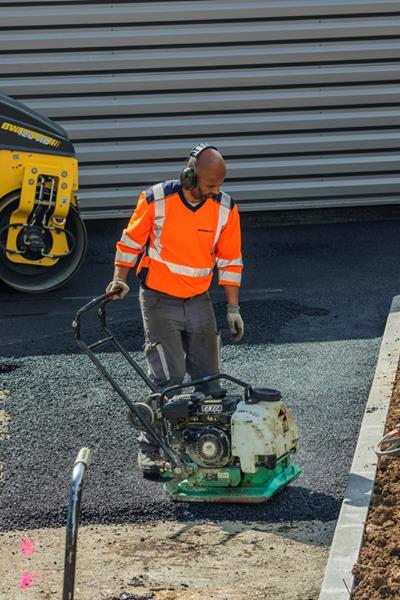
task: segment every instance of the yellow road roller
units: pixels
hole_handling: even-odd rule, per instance
[[[87,237],[85,226],[80,216],[77,197],[78,185],[78,162],[75,156],[75,150],[64,129],[49,119],[35,112],[13,98],[0,93],[0,279],[13,288],[23,292],[42,293],[55,289],[72,277],[82,263],[86,251]]]

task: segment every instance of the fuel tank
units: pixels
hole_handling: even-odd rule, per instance
[[[255,473],[262,460],[270,460],[277,461],[284,456],[297,451],[299,436],[293,415],[284,405],[281,399],[273,401],[260,401],[256,403],[249,404],[244,401],[240,402],[232,416],[231,424],[232,446],[232,455],[239,458],[242,471],[246,473]]]

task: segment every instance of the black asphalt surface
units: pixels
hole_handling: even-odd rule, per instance
[[[95,451],[84,491],[81,519],[85,522],[118,522],[171,519],[235,519],[264,522],[335,519],[338,514],[391,300],[399,291],[399,220],[352,223],[243,228],[245,271],[241,304],[246,330],[244,341],[237,346],[229,342],[225,321],[223,296],[216,285],[211,288],[224,339],[223,370],[244,380],[280,389],[289,407],[293,410],[300,430],[301,450],[296,460],[304,470],[300,478],[270,502],[260,505],[213,505],[175,503],[164,495],[161,483],[141,480],[135,464],[135,437],[127,422],[125,406],[76,346],[71,333],[71,320],[76,309],[103,291],[112,274],[113,247],[122,227],[121,222],[89,223],[90,248],[81,272],[59,291],[38,296],[24,295],[0,286],[0,386],[11,393],[0,406],[10,416],[8,436],[0,441],[0,460],[3,464],[4,483],[0,485],[0,527],[6,529],[65,524],[72,465],[80,447],[89,446]],[[142,328],[138,310],[136,282],[132,281],[132,294],[122,302],[113,302],[110,307],[111,324],[126,347],[143,366]],[[115,352],[104,352],[101,356],[133,399],[146,395],[146,387]],[[88,319],[87,331],[94,340],[93,319]]]

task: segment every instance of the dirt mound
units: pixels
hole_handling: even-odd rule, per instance
[[[400,457],[384,457],[379,460],[373,497],[366,524],[362,548],[357,564],[352,568],[356,579],[356,584],[351,596],[351,600],[369,600],[396,599],[400,598],[400,480]],[[385,430],[387,432],[394,428],[400,421],[400,374],[398,370]]]

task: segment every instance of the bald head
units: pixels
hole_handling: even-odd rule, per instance
[[[196,161],[196,166],[197,170],[202,169],[225,169],[226,173],[225,161],[219,151],[214,148],[207,148],[201,152]]]

